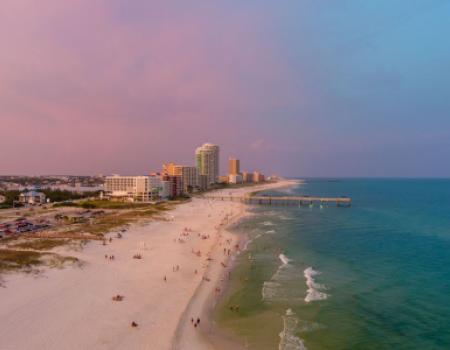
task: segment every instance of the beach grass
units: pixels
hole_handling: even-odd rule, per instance
[[[10,247],[14,249],[21,249],[42,250],[50,250],[56,247],[64,245],[70,242],[69,240],[63,239],[40,238],[36,238],[38,239],[28,239],[19,243],[17,243],[11,246]]]
[[[174,201],[172,202],[166,202],[155,204],[143,204],[141,203],[131,209],[124,207],[111,212],[106,213],[105,215],[97,218],[92,222],[79,225],[69,232],[82,232],[89,233],[96,236],[102,236],[110,232],[115,229],[126,226],[128,224],[140,219],[149,218],[153,218],[157,219],[162,218],[160,215],[165,212],[174,208],[174,206],[180,203],[179,201]],[[133,204],[131,203],[120,203],[123,204]]]
[[[0,273],[23,270],[28,271],[33,270],[38,267],[43,266],[62,268],[67,263],[80,263],[77,258],[69,256],[62,256],[57,254],[45,252],[40,252],[32,250],[1,249],[0,249]]]
[[[134,203],[114,201],[95,199],[97,200],[83,200],[75,202],[71,201],[59,203],[55,204],[54,207],[77,207],[87,209],[130,209],[145,208],[150,206],[154,206],[156,204],[144,203]]]
[[[12,250],[6,249],[0,249],[0,272],[22,269],[28,267],[35,267],[44,264],[42,258],[46,253],[42,253],[33,251]]]

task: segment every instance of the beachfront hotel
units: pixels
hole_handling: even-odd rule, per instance
[[[250,173],[246,171],[245,170],[242,174],[244,184],[245,183],[249,183],[253,182],[253,173]]]
[[[217,183],[219,179],[219,146],[208,143],[206,143],[201,146],[197,148],[195,152],[196,166],[199,175],[204,175],[206,178],[207,186],[209,187],[212,185]]]
[[[192,166],[187,166],[179,165],[172,163],[163,164],[163,174],[174,176],[179,176],[181,179],[181,186],[184,193],[189,193],[199,188],[199,182],[198,171],[196,167]]]
[[[230,175],[236,175],[240,174],[240,160],[238,159],[233,158],[229,158],[228,162],[229,174]]]
[[[155,178],[151,179],[150,176],[124,176],[114,175],[105,177],[104,192],[105,197],[112,199],[134,202],[150,202],[159,198],[159,193],[163,185],[161,182],[156,183],[154,182]]]
[[[240,172],[240,160],[238,159],[233,158],[229,158],[228,163],[228,170],[229,168],[228,175],[228,182],[232,184],[237,184],[242,183],[242,176]]]
[[[256,183],[264,182],[265,180],[265,178],[263,174],[257,171],[254,171],[253,176],[253,182]]]

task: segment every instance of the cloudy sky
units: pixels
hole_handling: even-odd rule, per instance
[[[0,8],[0,174],[82,174],[109,173],[140,174],[159,169],[164,160],[192,164],[194,149],[203,142],[219,143],[223,161],[229,156],[239,156],[244,168],[292,176],[450,176],[450,0],[383,0],[371,1],[349,0],[258,0],[172,1],[132,0],[1,0]]]

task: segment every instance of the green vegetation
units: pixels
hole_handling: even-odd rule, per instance
[[[135,209],[146,209],[144,208],[152,209],[163,210],[165,203],[172,203],[170,202],[166,202],[155,204],[146,203],[128,202],[123,202],[104,200],[82,200],[84,201],[72,202],[72,201],[60,203],[55,204],[54,207],[76,207],[86,209],[110,209],[114,210]],[[174,201],[174,203],[182,202],[182,198],[178,200]]]
[[[46,198],[49,198],[51,202],[59,202],[75,200],[81,199],[85,198],[96,197],[98,196],[99,192],[97,191],[78,193],[65,190],[58,190],[43,189],[38,191],[41,192],[45,194]]]
[[[46,254],[44,253],[29,251],[11,250],[5,249],[0,249],[0,272],[20,269],[28,267],[32,267],[41,265],[45,262],[41,258]]]
[[[96,208],[109,209],[117,209],[114,211],[101,216],[97,217],[93,223],[86,223],[76,227],[72,232],[75,233],[84,232],[99,236],[109,232],[114,229],[125,226],[127,224],[133,221],[144,218],[156,217],[163,212],[172,209],[175,204],[179,203],[178,201],[170,202],[165,202],[156,204],[136,203],[110,202],[108,201],[89,201],[88,204],[94,204]],[[101,207],[97,207],[100,203]]]
[[[13,205],[13,201],[18,200],[19,195],[20,193],[20,191],[14,190],[9,190],[5,191],[0,191],[0,195],[4,196],[5,198],[5,202],[1,204],[0,205],[0,209],[2,209],[11,208]]]
[[[130,209],[143,208],[153,206],[155,204],[141,203],[118,202],[106,200],[84,200],[77,202],[71,202],[73,201],[68,202],[58,203],[53,206],[58,207],[75,207],[87,209]]]
[[[70,241],[63,239],[50,239],[45,238],[41,239],[29,239],[25,241],[15,244],[10,247],[14,248],[29,249],[36,250],[50,250],[56,247],[67,244]]]
[[[8,272],[16,270],[31,269],[40,266],[45,266],[61,268],[67,263],[79,263],[78,258],[67,256],[62,256],[52,253],[39,252],[27,250],[0,249],[0,273],[4,272]]]
[[[79,193],[63,190],[57,190],[43,189],[38,191],[45,194],[46,198],[50,199],[51,202],[61,202],[68,201],[77,200],[85,198],[97,197],[99,193],[98,191],[87,192]],[[4,195],[6,199],[4,203],[0,204],[0,209],[5,209],[13,207],[13,201],[18,201],[21,191],[15,190],[11,190],[9,191],[0,191],[0,195]],[[64,206],[64,202],[60,204],[57,204],[57,206]]]
[[[83,208],[92,209],[131,209],[151,207],[152,205],[153,204],[143,203],[136,203],[118,202],[106,200],[88,200],[86,201],[82,201],[78,204]]]

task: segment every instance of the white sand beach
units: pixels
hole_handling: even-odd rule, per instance
[[[91,242],[80,251],[64,252],[83,261],[82,267],[72,266],[61,269],[48,269],[37,275],[20,273],[4,275],[5,288],[0,288],[0,350],[50,349],[214,349],[207,337],[209,325],[206,316],[226,282],[230,259],[242,248],[236,236],[226,231],[225,226],[245,215],[245,205],[237,202],[210,201],[206,199],[194,198],[191,202],[179,205],[167,214],[173,221],[154,221],[144,224],[133,224],[120,240],[112,233],[112,241],[105,246],[100,242]],[[230,190],[236,195],[258,189],[250,187]],[[191,323],[191,318],[201,318],[200,326],[196,327]],[[289,185],[288,181],[265,185],[265,187]],[[119,294],[124,297],[122,301],[113,301],[112,297]],[[140,254],[143,259],[133,259],[134,254]],[[55,251],[69,249],[58,247]],[[131,327],[133,321],[138,327]]]

